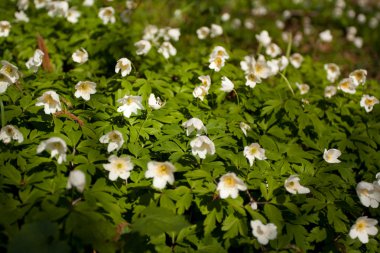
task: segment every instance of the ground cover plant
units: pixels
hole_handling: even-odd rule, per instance
[[[60,1],[34,0],[0,1],[0,106],[1,117],[0,146],[0,248],[2,252],[378,252],[380,237],[378,230],[380,191],[380,86],[380,47],[380,4],[376,1],[312,0],[252,1],[132,1],[82,0]]]

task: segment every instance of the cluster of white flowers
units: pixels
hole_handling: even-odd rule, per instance
[[[224,65],[226,60],[229,59],[229,55],[223,46],[216,46],[212,51],[209,58],[209,68],[217,72],[219,72]]]
[[[223,28],[219,25],[215,24],[211,24],[211,27],[203,26],[198,29],[197,30],[196,32],[199,39],[201,40],[205,39],[209,36],[212,38],[219,36],[223,34]]]
[[[44,53],[40,49],[36,49],[34,54],[26,63],[26,67],[29,69],[33,70],[33,72],[37,72],[40,66],[42,65],[43,61]]]
[[[207,95],[211,85],[211,79],[209,75],[205,75],[207,76],[200,76],[197,78],[201,81],[201,85],[198,86],[194,88],[193,95],[195,98],[199,98],[202,102],[204,98]]]

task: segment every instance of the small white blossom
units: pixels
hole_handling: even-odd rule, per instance
[[[217,186],[217,191],[219,191],[219,194],[220,198],[225,199],[229,197],[229,196],[234,199],[238,197],[238,192],[247,190],[247,187],[241,179],[237,177],[235,173],[230,172],[222,176]]]
[[[255,201],[254,201],[250,203],[250,208],[251,206],[252,210],[257,210],[258,208],[257,202]]]
[[[96,83],[88,81],[79,81],[75,86],[76,91],[73,95],[77,98],[81,97],[85,100],[87,101],[90,100],[90,95],[96,93]]]
[[[219,72],[220,71],[223,66],[224,68],[225,63],[225,59],[221,57],[217,57],[213,58],[210,58],[209,63],[210,61],[209,68],[217,72]]]
[[[105,8],[100,8],[98,15],[98,17],[102,20],[103,24],[106,24],[111,23],[111,24],[115,23],[116,20],[114,15],[115,13],[115,11],[113,7],[103,7]]]
[[[199,98],[202,102],[204,98],[208,93],[208,88],[203,86],[198,86],[194,88],[193,95],[195,98]]]
[[[221,15],[221,20],[224,22],[229,21],[231,16],[230,17],[230,13],[226,12]]]
[[[330,98],[336,94],[337,90],[335,86],[327,86],[324,91],[324,95],[326,98]]]
[[[254,163],[255,158],[256,159],[261,160],[265,160],[266,158],[265,153],[265,149],[261,148],[261,146],[257,143],[253,143],[248,146],[245,146],[244,149],[244,155],[248,160],[251,167]]]
[[[195,130],[197,130],[197,135],[201,135],[202,131],[206,133],[207,131],[207,130],[203,123],[200,119],[196,118],[191,118],[182,124],[182,125],[186,130],[186,135],[188,136]]]
[[[333,37],[330,30],[326,30],[322,32],[319,35],[320,40],[324,42],[331,42],[333,39]]]
[[[359,198],[362,204],[367,207],[377,208],[379,206],[380,198],[380,186],[376,184],[366,182],[362,181],[363,182],[359,182],[356,188],[356,191]]]
[[[95,0],[84,0],[83,5],[89,7],[89,6],[93,6]]]
[[[274,58],[275,57],[276,57],[282,53],[282,51],[280,47],[278,45],[274,43],[270,43],[266,48],[266,54]]]
[[[109,153],[115,150],[118,151],[122,146],[124,142],[123,136],[121,132],[117,130],[112,130],[114,131],[109,132],[104,135],[100,137],[99,141],[102,143],[108,143],[107,152]]]
[[[340,70],[339,66],[333,63],[329,63],[324,65],[324,69],[326,70],[327,74],[327,80],[328,80],[332,83],[336,81],[339,77],[341,73],[340,74]]]
[[[67,189],[71,189],[72,187],[76,188],[79,192],[83,192],[84,188],[85,188],[86,180],[85,174],[82,171],[78,170],[72,170],[74,171],[70,171],[70,172],[68,180],[66,187]]]
[[[251,127],[247,124],[243,122],[240,122],[240,127],[245,136],[247,136],[247,131],[251,130]]]
[[[18,11],[20,12],[15,12],[15,17],[17,22],[24,22],[28,23],[30,21],[29,18],[24,11]]]
[[[14,65],[8,62],[9,61],[2,60],[1,62],[2,66],[0,70],[0,74],[4,75],[11,83],[15,83],[19,80],[20,76],[20,74],[17,67]]]
[[[167,28],[166,31],[164,38],[164,40],[168,40],[170,39],[176,41],[178,41],[180,36],[181,35],[180,30],[179,28]]]
[[[338,159],[341,155],[341,151],[340,151],[337,149],[328,149],[330,150],[324,149],[323,159],[327,162],[330,163],[338,163],[342,162]]]
[[[144,40],[148,40],[153,41],[156,39],[156,36],[158,32],[158,30],[157,26],[153,25],[150,25],[146,26],[143,33],[144,33],[143,38]]]
[[[310,193],[310,189],[306,187],[303,186],[299,183],[300,179],[297,175],[291,175],[290,177],[286,179],[284,185],[287,191],[292,194],[305,194]]]
[[[343,92],[351,94],[355,94],[356,92],[356,86],[352,79],[353,78],[346,78],[342,80],[341,80],[338,85],[338,89],[342,90]]]
[[[220,46],[216,46],[212,51],[210,55],[210,59],[219,58],[217,57],[224,59],[222,60],[226,60],[229,59],[229,55],[224,47]]]
[[[300,91],[300,94],[303,95],[309,92],[310,88],[309,85],[305,84],[302,84],[296,83],[296,85]]]
[[[131,61],[127,58],[122,58],[118,60],[115,67],[115,73],[117,73],[121,72],[122,77],[126,77],[124,76],[129,75],[132,69],[132,65]]]
[[[144,108],[142,104],[142,97],[140,96],[129,96],[127,95],[122,98],[116,101],[122,105],[116,110],[119,112],[123,112],[124,116],[128,118],[130,117],[132,113],[135,114],[139,113],[138,112],[138,110],[143,110]]]
[[[18,9],[24,11],[28,9],[29,5],[29,0],[18,0],[17,5]]]
[[[374,105],[379,104],[379,100],[376,97],[365,94],[366,95],[363,95],[360,102],[360,106],[365,108],[366,112],[368,112],[372,111]]]
[[[265,30],[263,31],[259,34],[255,35],[256,38],[259,43],[266,47],[267,46],[270,44],[272,39],[271,38],[269,35],[269,33]]]
[[[42,152],[45,150],[50,151],[52,157],[58,156],[57,159],[58,164],[62,164],[61,163],[66,161],[66,157],[67,147],[66,142],[62,139],[58,137],[52,137],[47,140],[41,142],[37,148],[37,154]]]
[[[213,38],[219,36],[223,34],[223,29],[220,25],[212,24],[211,26],[210,33],[210,37]]]
[[[2,127],[0,131],[0,140],[4,142],[3,143],[7,144],[11,142],[12,139],[17,141],[18,143],[22,143],[24,140],[24,138],[22,134],[15,126],[11,125],[7,125],[3,127]]]
[[[46,7],[48,11],[48,15],[51,17],[66,17],[69,9],[69,5],[68,2],[64,1],[49,1],[46,6]]]
[[[290,60],[291,65],[295,68],[297,69],[301,67],[303,61],[303,57],[302,55],[298,53],[295,53],[291,55],[289,60]]]
[[[255,221],[251,221],[250,223],[252,230],[253,235],[257,238],[258,242],[263,245],[267,245],[269,241],[275,239],[277,236],[277,229],[276,225],[272,223],[267,223],[269,224],[265,225],[259,220],[253,220]]]
[[[221,90],[228,93],[232,91],[234,88],[234,84],[231,80],[224,76],[220,79],[222,79],[222,83],[221,84],[222,86],[220,90]]]
[[[148,178],[153,178],[153,187],[154,187],[160,190],[165,188],[168,183],[172,185],[173,185],[174,181],[175,181],[174,174],[175,168],[173,164],[169,162],[163,162],[151,161],[147,164],[148,169],[145,173],[145,177]]]
[[[177,50],[176,49],[170,42],[166,41],[162,43],[157,52],[163,55],[165,59],[167,59],[171,56],[175,56],[177,54]]]
[[[73,23],[77,23],[81,15],[81,12],[80,12],[74,8],[70,8],[68,11],[66,18],[67,18],[68,22]]]
[[[36,9],[40,9],[46,7],[49,3],[51,0],[34,0],[34,2]]]
[[[213,155],[214,153],[215,155],[215,147],[214,143],[206,136],[203,135],[199,136],[198,136],[190,142],[190,145],[192,149],[192,154],[195,156],[199,156],[199,158],[204,159],[205,159],[207,154]]]
[[[26,63],[26,67],[29,69],[33,70],[33,72],[37,72],[40,66],[42,65],[43,61],[44,53],[40,49],[36,49],[34,53],[33,57],[29,58],[29,59]]]
[[[211,79],[209,75],[205,75],[207,76],[199,76],[198,78],[201,82],[201,86],[205,87],[205,88],[209,89],[211,85]]]
[[[349,74],[349,78],[351,78],[356,86],[360,85],[360,84],[364,85],[366,81],[367,71],[363,69],[359,69],[354,71]]]
[[[134,166],[129,156],[124,156],[118,157],[114,155],[111,155],[107,160],[111,163],[106,164],[102,164],[105,170],[109,171],[109,178],[111,181],[115,181],[119,177],[124,180],[128,179],[130,175],[130,171],[133,170],[133,166]]]
[[[137,48],[136,53],[138,55],[144,55],[148,54],[148,53],[150,50],[152,46],[150,42],[147,40],[141,40],[139,41],[134,44]]]
[[[88,61],[88,52],[83,48],[76,50],[72,55],[72,57],[73,61],[78,63],[81,64],[82,64]]]
[[[0,94],[4,93],[4,91],[5,93],[9,85],[10,86],[12,84],[10,80],[5,76],[4,75],[0,75]]]
[[[53,114],[57,112],[62,110],[60,101],[59,96],[55,91],[45,91],[41,97],[37,98],[37,101],[36,106],[44,106],[44,110],[45,114]]]
[[[357,238],[363,243],[368,243],[369,239],[368,235],[372,235],[374,236],[378,233],[378,229],[374,226],[376,226],[378,222],[376,219],[367,218],[367,216],[363,216],[363,217],[358,218],[355,223],[351,228],[349,234],[349,236],[353,239]]]
[[[204,27],[199,27],[201,28],[197,29],[196,34],[197,32],[198,39],[202,40],[206,38],[207,38],[210,33],[210,29],[208,27],[202,26]]]
[[[149,107],[155,110],[159,109],[166,103],[164,102],[159,98],[161,97],[156,97],[152,92],[149,97],[148,102]]]

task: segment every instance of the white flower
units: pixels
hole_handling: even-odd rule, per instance
[[[28,69],[32,69],[35,72],[37,72],[39,68],[42,64],[43,63],[43,59],[44,53],[40,49],[36,49],[34,53],[33,57],[29,58],[30,59],[26,62],[26,66]]]
[[[2,75],[0,75],[0,94],[4,93],[11,84],[11,82],[6,76]]]
[[[291,175],[290,177],[286,179],[284,185],[286,189],[289,193],[296,194],[305,194],[310,193],[310,189],[306,187],[303,186],[299,183],[300,179],[297,175]]]
[[[201,28],[197,29],[196,34],[197,32],[198,39],[202,40],[206,38],[207,38],[207,37],[210,33],[210,29],[208,27],[202,26],[204,27],[199,27]]]
[[[380,187],[379,185],[366,182],[362,181],[363,182],[359,182],[356,188],[356,191],[359,198],[362,204],[367,207],[377,208],[379,206],[380,198]]]
[[[353,81],[356,86],[360,85],[361,83],[363,86],[366,81],[367,71],[363,69],[359,69],[350,73],[349,76]]]
[[[3,127],[2,127],[0,131],[0,140],[4,143],[6,144],[11,142],[12,138],[14,140],[17,140],[18,143],[22,143],[24,140],[22,133],[14,126],[12,125],[7,125]]]
[[[37,98],[37,101],[36,106],[44,106],[44,110],[45,114],[53,114],[57,112],[62,110],[60,101],[59,96],[55,91],[45,91],[41,97]]]
[[[158,50],[158,54],[159,53],[163,55],[165,59],[167,59],[171,56],[175,56],[177,54],[177,50],[176,49],[170,42],[166,41],[162,43]]]
[[[225,48],[221,46],[216,46],[212,51],[210,55],[210,59],[213,59],[219,57],[223,59],[224,60],[230,59],[229,58],[229,56]]]
[[[240,127],[245,136],[247,136],[247,131],[251,130],[251,127],[247,124],[243,122],[240,122]]]
[[[17,5],[18,9],[23,11],[28,9],[29,5],[29,0],[18,0]]]
[[[338,79],[341,73],[340,74],[340,70],[339,66],[333,63],[329,63],[324,65],[324,69],[326,70],[327,74],[327,80],[328,80],[333,83],[334,82]]]
[[[361,37],[355,37],[353,40],[354,45],[358,48],[362,48],[363,44],[363,38]]]
[[[20,77],[20,74],[17,67],[10,63],[4,60],[2,60],[1,63],[3,65],[0,70],[0,74],[4,75],[11,83],[16,83]]]
[[[171,39],[175,41],[178,41],[180,36],[181,35],[180,30],[179,28],[167,28],[166,31],[164,38],[164,40],[168,40]]]
[[[270,37],[268,32],[265,30],[263,31],[259,34],[255,35],[256,38],[258,42],[262,44],[262,45],[266,47],[267,46],[271,43],[271,37]]]
[[[93,6],[95,0],[84,0],[83,5],[89,7],[89,6]]]
[[[78,63],[81,64],[82,64],[88,61],[88,52],[83,48],[76,50],[72,55],[72,57],[73,61]]]
[[[258,208],[257,202],[255,201],[254,201],[250,203],[250,208],[251,206],[252,210],[257,210]]]
[[[122,98],[116,101],[121,104],[123,104],[116,110],[119,112],[123,112],[124,116],[128,118],[130,117],[132,113],[137,114],[138,112],[138,110],[143,110],[144,108],[142,104],[142,97],[140,96],[129,96],[127,95]]]
[[[103,24],[114,23],[115,23],[115,15],[114,17],[115,11],[113,7],[103,7],[105,8],[100,8],[98,15],[99,18],[102,19]]]
[[[147,40],[141,40],[139,41],[134,44],[137,48],[136,53],[138,55],[144,55],[148,54],[148,53],[150,50],[152,46],[150,42]]]
[[[324,91],[324,95],[326,98],[330,98],[336,94],[337,90],[335,86],[327,86]]]
[[[261,160],[265,160],[266,158],[265,153],[265,149],[261,148],[261,146],[257,143],[252,143],[251,145],[247,146],[244,147],[244,155],[248,160],[251,167],[253,164],[255,159]]]
[[[260,83],[261,79],[265,79],[268,78],[271,73],[271,69],[266,62],[264,57],[260,55],[258,59],[257,62],[253,56],[246,56],[243,61],[240,62],[241,69],[246,73],[246,78],[248,82],[248,80],[251,82],[255,83],[254,85],[252,84],[248,85],[246,82],[246,85],[251,87],[253,88],[256,84],[256,83]]]
[[[342,162],[338,159],[341,155],[341,151],[340,151],[337,149],[330,149],[328,150],[324,149],[323,159],[327,162],[330,163],[338,163]]]
[[[376,97],[367,95],[363,95],[360,102],[360,106],[365,108],[366,112],[368,112],[372,111],[373,107],[375,104],[379,104],[379,100]]]
[[[300,91],[300,94],[303,95],[309,92],[310,88],[309,85],[305,84],[302,84],[296,83],[296,85]]]
[[[71,189],[72,187],[76,188],[79,192],[83,192],[84,188],[85,188],[86,180],[85,174],[82,171],[78,170],[72,170],[74,171],[70,171],[70,172],[68,180],[66,187],[67,189]]]
[[[358,218],[355,223],[351,228],[349,234],[349,235],[352,239],[359,238],[359,240],[363,243],[368,243],[369,239],[368,235],[375,235],[378,233],[378,229],[374,226],[376,226],[378,222],[376,219],[367,218],[367,216],[363,216],[363,217]]]
[[[250,73],[245,76],[246,81],[245,85],[250,87],[253,88],[255,87],[257,83],[261,83],[261,79],[252,73]]]
[[[232,91],[234,88],[234,84],[231,80],[224,76],[220,79],[222,79],[222,83],[221,84],[222,86],[220,90],[221,90],[228,93]]]
[[[252,230],[253,235],[257,238],[258,242],[263,245],[267,245],[269,241],[275,239],[277,236],[277,227],[273,223],[269,223],[266,225],[265,225],[259,220],[253,220],[255,221],[251,221],[250,223]]]
[[[194,88],[193,95],[196,99],[197,98],[201,99],[202,102],[204,98],[208,93],[208,88],[207,88],[203,86],[198,86]]]
[[[297,69],[300,68],[301,65],[303,61],[303,57],[302,55],[298,53],[295,53],[291,55],[289,61],[290,59],[290,62],[293,67]]]
[[[209,68],[214,70],[214,71],[218,72],[220,71],[223,66],[224,68],[225,63],[225,59],[221,57],[217,57],[213,58],[210,58],[209,63],[210,61]]]
[[[28,17],[25,13],[24,11],[18,11],[20,12],[15,12],[15,17],[17,22],[29,22],[29,18]]]
[[[53,157],[58,156],[57,160],[58,164],[62,164],[61,163],[66,161],[66,156],[67,148],[66,144],[64,140],[58,137],[52,137],[47,140],[41,142],[37,148],[37,153],[40,153],[46,150],[51,152],[51,157]]]
[[[186,133],[188,137],[194,130],[197,130],[197,135],[200,135],[202,132],[203,130],[206,134],[207,130],[203,123],[200,119],[196,118],[192,118],[182,124],[182,126],[186,129]]]
[[[276,57],[282,53],[281,49],[278,45],[274,43],[270,43],[266,48],[266,54],[274,58],[275,57]]]
[[[46,6],[48,11],[48,15],[51,17],[66,17],[68,12],[69,6],[68,2],[64,1],[53,1],[51,2],[49,1]]]
[[[148,178],[153,178],[153,186],[158,189],[160,189],[160,190],[165,188],[167,183],[173,185],[173,184],[175,180],[173,172],[175,171],[175,168],[173,164],[169,162],[165,162],[149,161],[147,165],[148,169],[145,173],[145,177]]]
[[[117,130],[112,130],[114,131],[109,132],[104,135],[100,137],[99,141],[102,143],[108,143],[107,153],[108,151],[109,153],[115,150],[117,150],[118,151],[122,146],[124,142],[123,136],[122,133]]]
[[[81,17],[81,12],[80,12],[74,8],[70,8],[68,11],[66,18],[67,18],[68,22],[73,23],[77,23],[79,19],[80,15]]]
[[[109,180],[114,181],[119,177],[122,179],[126,180],[128,179],[130,175],[130,171],[132,170],[134,165],[131,161],[130,157],[126,156],[124,156],[118,157],[114,155],[112,155],[107,159],[111,163],[106,164],[102,164],[105,170],[109,171]]]
[[[342,80],[341,80],[338,85],[338,89],[342,90],[343,92],[351,94],[355,94],[356,92],[356,86],[352,79],[350,78],[346,78]]]
[[[223,34],[223,29],[220,25],[212,24],[211,26],[210,33],[210,37],[213,38],[219,36]]]
[[[146,26],[143,33],[144,33],[143,38],[145,40],[150,40],[154,41],[155,39],[155,37],[158,32],[158,28],[156,26],[152,25],[147,25],[149,26]]]
[[[270,74],[269,75],[271,76],[275,75],[279,72],[280,68],[279,70],[280,60],[278,59],[272,59],[266,62],[270,70]]]
[[[76,91],[73,95],[77,98],[81,97],[85,100],[87,101],[90,100],[90,95],[96,93],[96,83],[88,81],[79,81],[75,86]]]
[[[324,42],[331,42],[333,39],[333,37],[330,30],[326,30],[322,32],[319,35],[320,40]]]
[[[148,102],[149,107],[151,107],[151,108],[156,110],[161,108],[165,103],[166,102],[164,102],[159,98],[161,97],[155,97],[155,96],[152,92],[149,97]]]
[[[237,177],[235,173],[227,173],[221,177],[219,182],[217,186],[217,190],[219,191],[220,198],[224,199],[229,197],[233,198],[237,198],[239,190],[243,191],[247,190],[247,187],[241,179]]]
[[[192,149],[192,153],[195,157],[197,155],[200,157],[198,158],[204,159],[206,158],[206,154],[210,154],[211,155],[215,154],[215,147],[214,143],[206,136],[202,135],[200,136],[198,136],[190,142],[190,145]]]
[[[118,60],[116,65],[115,68],[115,73],[119,73],[120,70],[122,77],[126,77],[124,76],[129,75],[132,69],[132,64],[130,60],[126,58],[122,58]]]
[[[45,7],[49,4],[50,0],[34,0],[34,2],[36,9],[40,9]]]
[[[230,14],[231,13],[225,12],[221,15],[221,20],[224,22],[229,21],[231,17]]]
[[[198,79],[202,82],[201,86],[205,87],[208,90],[210,88],[211,84],[211,79],[209,75],[205,75],[207,76],[199,76]]]

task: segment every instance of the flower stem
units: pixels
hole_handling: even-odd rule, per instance
[[[0,103],[1,119],[1,125],[3,128],[5,124],[5,120],[4,105],[2,99],[0,97]]]
[[[280,72],[279,73],[280,75],[284,80],[288,86],[294,97],[295,94],[294,91],[291,86],[289,81],[288,80],[285,76],[285,75]]]
[[[238,106],[240,107],[239,95],[238,94],[236,90],[234,88],[233,90],[235,94],[236,94]]]

